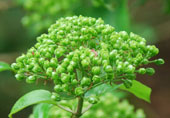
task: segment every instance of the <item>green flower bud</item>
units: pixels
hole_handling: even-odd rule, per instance
[[[144,59],[142,62],[144,63],[142,64],[148,64],[149,63],[148,59]]]
[[[79,60],[79,58],[75,56],[72,58],[73,62],[78,62]]]
[[[52,58],[50,61],[50,65],[53,67],[57,67],[58,63],[58,62],[57,58]]]
[[[12,65],[11,63],[11,68],[15,70],[18,70],[19,68],[18,64],[14,63]]]
[[[67,84],[63,84],[62,87],[64,91],[69,91],[69,85]]]
[[[132,80],[136,79],[136,74],[129,74],[125,77],[128,79]]]
[[[78,83],[79,82],[75,79],[74,79],[71,81],[72,85],[77,85]]]
[[[65,62],[64,62],[60,65],[64,68],[65,68],[69,65]]]
[[[114,73],[108,73],[107,75],[107,79],[114,79],[115,77]]]
[[[59,76],[57,72],[52,72],[52,79],[55,80],[59,79]]]
[[[47,52],[45,54],[46,59],[47,58],[51,58],[52,57],[51,53]]]
[[[55,52],[54,52],[57,58],[60,58],[63,54],[62,50],[57,50],[56,48]]]
[[[112,66],[108,65],[107,65],[104,70],[105,70],[105,72],[109,73],[113,72],[113,70]]]
[[[97,65],[101,65],[101,59],[97,58],[99,57],[94,57],[93,60],[93,64]]]
[[[61,75],[61,80],[63,83],[67,83],[70,82],[70,75],[63,73]]]
[[[47,59],[44,63],[44,66],[43,67],[47,69],[50,65],[50,63]]]
[[[37,65],[35,65],[32,70],[33,72],[37,73],[42,71],[41,67]]]
[[[98,75],[94,75],[92,79],[94,83],[98,83],[102,80],[101,79]]]
[[[155,72],[156,71],[152,68],[147,68],[146,70],[146,74],[151,75],[153,75]]]
[[[147,46],[148,50],[151,52],[151,56],[154,56],[158,54],[159,53],[159,49],[157,48],[153,45],[154,46]]]
[[[75,70],[74,69],[72,65],[70,65],[67,67],[67,71],[71,73]]]
[[[86,86],[90,85],[91,83],[91,79],[86,77],[83,77],[81,81],[81,85]]]
[[[55,92],[61,92],[62,90],[62,89],[61,85],[55,85],[54,88]]]
[[[101,70],[102,69],[98,66],[94,66],[92,69],[92,73],[95,75],[96,75],[100,74]]]
[[[145,74],[146,73],[146,69],[144,68],[140,68],[138,71],[139,74]]]
[[[26,70],[25,72],[25,68],[22,68],[18,70],[17,73],[19,74],[23,74],[24,73],[25,75]]]
[[[96,104],[99,100],[96,96],[91,96],[88,98],[88,102],[92,104]]]
[[[21,80],[24,79],[25,76],[22,74],[16,74],[15,77],[17,80]]]
[[[132,85],[132,80],[125,79],[124,78],[123,83],[126,88],[130,88]]]
[[[102,60],[102,65],[106,66],[109,65],[109,61],[107,60]]]
[[[165,63],[163,59],[158,59],[153,62],[157,65],[161,65]]]
[[[61,73],[65,72],[65,68],[61,67],[63,66],[58,66],[56,70],[56,72]]]
[[[52,76],[53,68],[49,67],[46,71],[46,74],[51,77]]]
[[[85,59],[81,61],[82,66],[84,67],[88,67],[90,63]]]
[[[66,57],[63,61],[63,63],[66,63],[68,65],[70,62],[71,61],[67,58]]]
[[[126,71],[128,72],[126,73],[134,73],[135,69],[135,67],[131,65],[128,66]]]
[[[71,66],[76,67],[76,62],[72,61],[70,63]]]
[[[45,62],[45,59],[43,58],[39,58],[39,62],[42,66]],[[48,63],[47,61],[46,63],[47,65],[45,66],[48,66],[47,62]]]
[[[33,83],[35,83],[36,79],[36,77],[34,76],[28,76],[30,77],[26,78],[26,82],[30,84]]]
[[[82,87],[78,87],[76,88],[75,89],[75,94],[78,96],[82,95],[84,92]]]
[[[22,61],[26,58],[25,55],[23,55],[19,57],[16,59],[16,62],[24,62]]]
[[[109,55],[112,60],[114,60],[117,54],[117,50],[112,50]]]
[[[34,55],[37,59],[38,58],[40,57],[40,53],[36,51],[35,53],[34,51]]]
[[[60,101],[61,99],[60,95],[56,93],[52,93],[51,98],[52,100],[56,101]]]

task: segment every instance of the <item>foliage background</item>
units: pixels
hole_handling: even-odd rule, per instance
[[[169,80],[170,72],[170,33],[170,0],[103,0],[105,4],[101,3],[100,5],[94,2],[98,0],[93,0],[93,4],[90,0],[80,0],[79,7],[74,10],[70,13],[70,9],[66,10],[68,14],[63,14],[66,16],[70,14],[74,14],[78,15],[79,14],[96,17],[102,17],[105,21],[105,22],[115,26],[117,30],[121,30],[132,31],[139,34],[143,36],[147,39],[148,43],[154,43],[160,49],[160,53],[158,57],[164,58],[166,63],[162,66],[158,67],[155,66],[156,70],[156,74],[152,77],[146,76],[139,76],[137,80],[141,80],[144,83],[152,88],[151,104],[146,103],[138,99],[133,96],[128,96],[129,100],[138,107],[143,107],[149,118],[170,118],[170,112],[169,110],[170,106],[170,78]],[[18,5],[15,0],[0,0],[0,61],[4,61],[8,63],[14,62],[16,57],[25,51],[35,43],[35,38],[42,32],[46,32],[43,30],[37,32],[29,27],[24,27],[21,22],[22,17],[26,14],[22,6]],[[20,96],[29,91],[38,88],[42,87],[47,89],[51,88],[49,87],[38,84],[37,86],[25,84],[25,82],[17,82],[14,78],[13,73],[7,71],[0,73],[0,109],[1,117],[6,118],[13,104]],[[18,114],[18,117],[27,116],[31,111],[31,107]],[[54,20],[61,16],[60,10],[54,19]],[[111,4],[112,2],[118,4]]]

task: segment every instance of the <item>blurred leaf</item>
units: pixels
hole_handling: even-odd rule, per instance
[[[133,94],[137,97],[146,101],[150,103],[151,88],[150,88],[143,84],[135,80],[133,80],[132,83],[132,87],[131,88],[127,88],[123,85],[120,86],[120,89],[127,91]]]
[[[152,26],[144,24],[133,24],[132,31],[137,34],[140,34],[140,36],[144,37],[147,41],[148,44],[153,44],[157,42],[158,40],[158,38],[156,37],[158,37],[155,31],[155,30]]]
[[[0,72],[8,70],[12,70],[11,69],[10,65],[4,62],[0,62]]]
[[[170,0],[164,0],[164,9],[165,13],[169,14],[170,12]]]
[[[10,111],[9,117],[12,118],[12,115],[20,111],[25,108],[34,104],[43,103],[55,104],[54,101],[51,100],[51,93],[49,91],[45,90],[35,90],[33,91],[32,91],[26,94],[17,100],[17,101],[12,108],[11,113]]]
[[[53,105],[52,104],[42,103],[37,105],[36,105],[33,110],[33,114],[34,118],[49,118],[48,115],[49,117],[49,112],[51,108]]]
[[[68,104],[68,99],[67,101],[63,102],[65,101],[60,102],[60,106],[61,105],[70,109],[74,108],[73,107],[73,104]]]
[[[119,85],[113,84],[112,86],[107,84],[102,84],[98,86],[89,90],[89,91],[85,93],[85,97],[90,97],[88,96],[94,95],[98,96],[102,95],[107,92],[111,92],[115,90],[121,86]]]
[[[25,0],[16,0],[16,2],[15,3],[20,5],[24,4]]]
[[[92,3],[95,7],[99,7],[104,5],[104,1],[102,0],[92,0]]]
[[[130,31],[130,16],[128,6],[128,0],[115,0],[116,3],[115,4],[116,6],[114,12],[112,13],[113,15],[112,19],[115,20],[111,22],[114,22],[113,25],[114,26],[116,27],[118,31],[123,31],[121,30],[126,31]]]
[[[75,96],[74,95],[70,95],[66,92],[58,92],[58,93],[62,99],[67,100],[69,100],[75,98]]]

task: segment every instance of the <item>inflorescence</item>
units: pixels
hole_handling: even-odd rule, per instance
[[[139,68],[142,66],[150,63],[154,63],[158,65],[165,63],[163,59],[149,60],[152,57],[158,54],[159,50],[153,45],[146,45],[146,40],[143,38],[133,33],[128,34],[128,33],[124,31],[118,32],[115,31],[114,27],[104,23],[104,21],[100,18],[97,19],[89,17],[78,16],[74,16],[60,19],[48,29],[48,34],[43,34],[37,38],[37,42],[34,47],[30,48],[27,53],[22,55],[16,59],[16,62],[11,65],[16,74],[15,76],[17,80],[25,79],[27,83],[33,83],[41,79],[45,81],[52,80],[55,84],[54,88],[54,92],[52,98],[56,100],[60,100],[60,95],[57,93],[64,92],[71,95],[79,96],[83,94],[94,86],[103,83],[109,83],[122,82],[127,87],[131,87],[131,81],[135,79],[137,73],[144,74],[153,75],[155,71],[153,68]]]

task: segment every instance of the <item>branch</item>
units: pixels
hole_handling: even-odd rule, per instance
[[[90,109],[93,105],[94,104],[90,104],[89,106],[82,111],[82,115],[83,114]]]
[[[78,100],[77,113],[76,111],[77,116],[81,116],[82,114],[83,102],[84,101],[82,97],[79,97]]]
[[[67,108],[64,107],[58,104],[55,105],[60,108],[73,114],[75,114],[71,109]]]
[[[71,118],[80,118],[80,117],[82,114],[83,103],[84,101],[83,97],[79,96],[78,99],[78,104],[76,113],[72,114]]]

